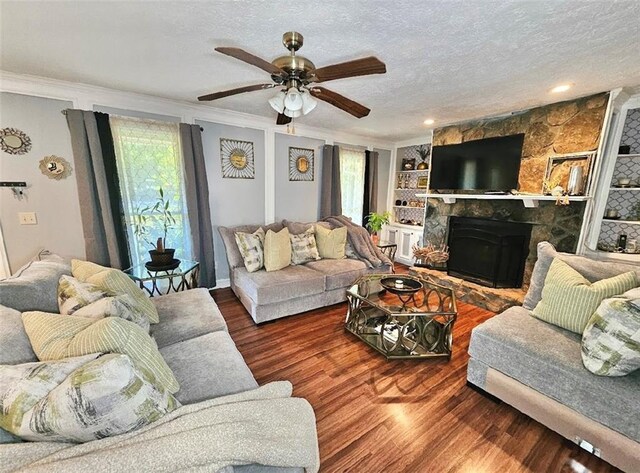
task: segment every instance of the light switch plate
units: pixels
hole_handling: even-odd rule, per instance
[[[37,224],[37,220],[36,213],[34,212],[20,212],[18,213],[20,224],[23,225],[35,225]]]

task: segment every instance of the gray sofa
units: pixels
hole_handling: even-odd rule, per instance
[[[538,259],[534,269],[530,288],[522,306],[513,307],[477,326],[472,332],[469,350],[470,355],[467,376],[469,382],[512,406],[624,471],[640,471],[640,371],[619,378],[596,376],[583,367],[581,355],[581,336],[532,317],[530,312],[540,300],[545,278],[552,260],[556,257],[563,260],[592,282],[629,271],[636,271],[640,279],[639,266],[595,261],[581,256],[559,253],[547,242],[538,244]]]
[[[157,344],[160,352],[181,385],[176,397],[183,405],[192,404],[217,397],[256,389],[258,385],[228,332],[226,323],[217,306],[206,289],[194,289],[151,299],[159,313],[160,322],[151,326],[151,333]],[[32,290],[39,287],[56,287],[49,278],[59,278],[60,274],[70,274],[70,266],[66,272],[64,263],[48,264],[45,271],[40,264],[24,272],[29,284],[33,284],[30,298],[25,293],[18,279],[0,281],[0,288],[3,295],[2,304],[8,304],[12,301],[20,301],[19,311],[0,305],[0,339],[2,343],[0,354],[0,364],[15,364],[38,361],[22,325],[21,310],[42,310],[42,306],[56,306],[56,293]],[[232,467],[233,471],[240,473],[303,473],[303,468],[282,468],[254,464]],[[0,431],[5,442],[10,437],[6,432]],[[10,296],[19,287],[18,298]],[[24,442],[24,450],[32,444]],[[0,459],[4,455],[0,444]],[[310,428],[309,424],[300,428]]]
[[[376,268],[371,268],[361,260],[348,258],[340,260],[319,260],[300,265],[290,266],[278,271],[269,272],[262,270],[250,273],[246,270],[234,236],[236,232],[254,233],[260,226],[266,231],[271,230],[278,232],[287,225],[291,233],[301,233],[312,223],[299,223],[283,221],[267,225],[247,225],[232,227],[217,227],[225,245],[230,277],[230,286],[256,323],[260,323],[346,301],[346,288],[360,276],[371,273],[391,273],[392,267],[386,264]],[[330,226],[325,222],[316,222],[321,225]]]

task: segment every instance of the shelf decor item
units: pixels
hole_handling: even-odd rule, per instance
[[[417,188],[422,189],[426,189],[428,186],[428,176],[419,176],[417,180]]]
[[[415,170],[416,162],[415,158],[403,158],[401,167],[403,171],[408,171]]]
[[[580,153],[552,156],[548,158],[543,187],[542,192],[546,195],[557,195],[556,187],[561,187],[564,194],[577,195],[583,195],[588,179],[594,152]],[[577,170],[572,170],[577,166],[582,167],[582,176],[579,178]],[[574,181],[570,182],[571,172],[574,172]],[[572,191],[581,193],[571,193],[570,190]],[[549,183],[555,184],[552,187]]]
[[[255,177],[254,150],[254,146],[252,142],[224,138],[220,138],[220,151],[222,166],[222,172],[223,178],[254,179]]]
[[[314,181],[314,151],[315,150],[295,147],[289,147],[289,181]]]
[[[32,147],[31,140],[24,132],[18,129],[6,127],[0,130],[0,149],[9,154],[16,155],[20,155],[28,153]]]
[[[428,161],[430,156],[431,150],[430,145],[421,145],[416,149],[420,157],[421,161],[416,168],[418,170],[428,170]]]
[[[42,173],[50,179],[59,180],[65,179],[71,174],[72,168],[70,163],[63,158],[53,155],[42,158],[39,163],[39,168]]]

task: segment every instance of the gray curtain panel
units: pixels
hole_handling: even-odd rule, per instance
[[[70,132],[75,164],[75,173],[79,196],[86,255],[87,260],[106,266],[125,270],[129,265],[126,241],[122,241],[124,232],[120,215],[114,213],[114,202],[118,202],[120,198],[117,186],[117,173],[114,167],[115,155],[111,156],[113,145],[110,133],[105,133],[104,125],[100,130],[94,111],[66,110],[67,121]],[[103,144],[101,140],[106,141],[111,141]]]
[[[378,153],[372,150],[369,155],[368,170],[369,199],[369,212],[377,212],[378,186]]]
[[[216,285],[216,280],[214,258],[213,232],[209,202],[209,190],[205,166],[205,161],[201,136],[200,126],[181,123],[180,128],[181,143],[184,165],[186,201],[192,240],[193,255],[200,262],[200,278],[199,282],[201,287],[211,288]]]
[[[323,145],[323,152],[322,169],[320,218],[325,218],[331,216],[337,216],[342,215],[340,172],[339,146],[335,145]]]

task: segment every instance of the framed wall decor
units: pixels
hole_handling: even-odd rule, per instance
[[[17,155],[27,154],[31,148],[31,139],[21,130],[13,128],[4,128],[0,130],[0,149],[8,154]]]
[[[569,179],[572,167],[577,166],[582,167],[582,176],[583,182],[582,184],[583,194],[586,189],[589,178],[592,163],[595,152],[585,152],[581,153],[576,153],[552,156],[548,158],[542,192],[548,195],[551,193],[551,188],[562,187],[563,191],[567,193],[569,186]]]
[[[220,151],[222,167],[222,172],[223,178],[250,179],[255,179],[254,144],[250,142],[225,138],[220,138]]]
[[[289,147],[289,181],[314,181],[314,151],[315,150],[295,147]]]
[[[39,167],[42,173],[50,179],[59,180],[67,178],[71,174],[72,168],[70,163],[63,158],[53,155],[44,157],[39,163]]]
[[[415,187],[422,189],[426,189],[428,186],[428,176],[419,176],[417,180],[417,186]]]

